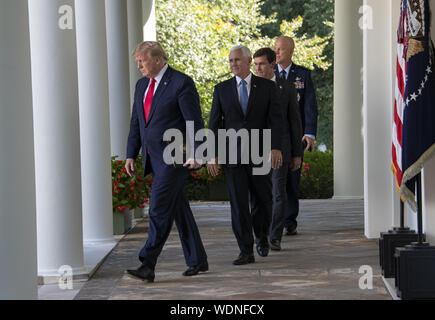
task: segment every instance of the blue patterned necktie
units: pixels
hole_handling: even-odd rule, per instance
[[[241,81],[240,98],[240,102],[244,116],[246,116],[247,111],[248,101],[247,85],[246,81],[242,79]]]
[[[285,75],[287,75],[285,70],[283,70],[280,72],[280,76],[281,78],[286,80],[287,78],[287,76]]]

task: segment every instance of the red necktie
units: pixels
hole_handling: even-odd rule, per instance
[[[156,81],[153,77],[153,79],[151,79],[151,83],[148,90],[145,100],[144,105],[144,109],[146,122],[148,122],[148,119],[151,107],[153,97],[154,93],[155,85]]]

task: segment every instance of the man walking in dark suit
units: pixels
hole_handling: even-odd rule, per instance
[[[188,169],[196,169],[201,167],[195,159],[188,159],[183,167],[167,164],[164,160],[164,150],[168,143],[162,139],[167,129],[179,129],[182,133],[186,132],[186,121],[193,121],[195,133],[204,127],[197,90],[193,81],[190,77],[169,67],[165,52],[158,42],[147,41],[138,45],[133,54],[144,77],[137,82],[128,141],[126,169],[130,176],[135,174],[134,162],[142,146],[145,174],[153,172],[154,176],[149,211],[150,223],[148,240],[139,254],[139,259],[143,264],[136,270],[126,270],[129,274],[140,279],[153,282],[155,276],[154,271],[157,260],[170,233],[174,220],[178,229],[186,262],[189,268],[182,274],[186,276],[192,276],[208,270],[207,256],[187,198],[184,191],[184,187],[188,174]]]
[[[317,132],[317,118],[318,116],[317,103],[314,87],[311,77],[311,72],[309,69],[299,66],[292,62],[292,58],[295,46],[294,39],[283,36],[278,38],[275,44],[275,49],[277,61],[277,65],[275,69],[276,78],[282,78],[294,84],[297,92],[304,135],[302,139],[305,150],[312,152],[314,148],[316,132]],[[285,226],[287,230],[287,235],[297,235],[297,219],[299,212],[299,187],[301,176],[301,169],[294,171],[289,171],[287,182],[287,191],[288,203],[285,221]]]
[[[243,46],[236,46],[231,51],[229,58],[230,66],[234,77],[215,86],[209,128],[218,138],[218,130],[222,129],[239,131],[245,129],[249,130],[256,129],[260,130],[271,129],[271,168],[277,168],[282,165],[281,142],[281,126],[282,120],[280,108],[276,95],[276,88],[272,81],[254,76],[250,70],[252,59],[251,51]],[[229,151],[237,152],[237,163],[233,164],[226,162],[225,171],[230,198],[233,231],[236,237],[240,251],[240,256],[232,263],[237,266],[255,262],[253,251],[254,240],[253,233],[253,221],[264,221],[266,216],[271,216],[272,208],[272,189],[270,175],[270,169],[267,175],[253,175],[253,163],[244,164],[240,161],[243,147],[239,142],[235,148],[231,147]],[[269,251],[267,234],[261,234],[258,240],[256,248],[259,255],[265,257]],[[219,170],[219,164],[223,159],[218,158],[209,162],[208,170],[211,175],[216,176]],[[249,205],[249,195],[256,197],[256,201],[262,207],[257,211],[256,216],[252,217]],[[260,150],[262,145],[260,136]],[[227,142],[225,147],[229,148]],[[216,137],[216,147],[218,142]],[[263,149],[263,153],[268,151]]]
[[[269,79],[275,82],[278,90],[278,99],[280,103],[283,118],[282,139],[283,166],[272,171],[273,201],[272,222],[266,221],[258,226],[262,228],[267,228],[270,224],[270,242],[272,250],[281,250],[281,240],[284,228],[284,220],[287,207],[287,192],[286,190],[288,170],[295,171],[301,167],[302,147],[302,126],[296,90],[294,85],[283,79],[277,78],[274,72],[276,61],[276,54],[271,48],[263,48],[254,53],[254,65],[257,76]],[[252,204],[254,215],[259,206]]]

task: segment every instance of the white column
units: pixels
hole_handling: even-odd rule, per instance
[[[142,76],[137,67],[136,61],[131,55],[134,50],[139,43],[143,41],[142,11],[142,0],[127,0],[128,31],[129,43],[130,79],[130,106],[133,106],[134,99],[134,95],[135,87],[137,82]]]
[[[111,182],[111,167],[109,101],[106,41],[105,6],[104,0],[75,0],[76,12],[79,92],[82,181],[83,227],[83,238],[85,242],[113,241],[113,224]]]
[[[0,4],[0,139],[0,237],[0,300],[13,299],[37,299],[36,215],[34,165],[32,98],[28,12],[28,4],[26,0],[2,0]]]
[[[79,118],[77,76],[77,54],[73,4],[73,0],[30,0],[29,4],[32,70],[35,150],[38,252],[38,274],[45,279],[59,276],[58,269],[64,265],[71,266],[74,275],[84,274],[82,223],[81,172]]]
[[[393,40],[393,34],[391,30],[391,8],[390,1],[364,0],[372,25],[368,24],[364,31],[364,145],[364,189],[365,211],[365,235],[370,238],[378,238],[380,233],[391,229],[393,208],[392,203],[393,195],[392,176],[390,168],[392,160],[391,156],[392,134],[392,111],[394,99],[393,86],[393,72],[395,67],[391,49],[391,44]]]
[[[109,92],[110,110],[111,153],[111,154],[119,156],[120,159],[125,159],[126,155],[126,145],[129,131],[130,117],[130,88],[129,65],[127,14],[127,4],[125,0],[106,0],[107,47],[108,57]]]
[[[144,41],[156,41],[156,24],[155,5],[155,1],[153,0],[142,0],[143,14],[143,29]]]
[[[364,175],[362,121],[363,94],[361,89],[362,85],[362,66],[363,62],[362,45],[363,34],[358,22],[361,17],[359,10],[364,0],[335,0],[335,36],[334,95],[334,199],[362,199],[364,192]]]

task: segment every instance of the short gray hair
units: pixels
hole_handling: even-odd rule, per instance
[[[143,53],[148,52],[150,53],[152,57],[159,57],[163,59],[167,64],[168,60],[168,59],[166,54],[163,48],[159,42],[153,41],[144,41],[137,45],[132,54],[134,56],[136,56]]]
[[[244,56],[248,58],[252,58],[252,54],[250,50],[250,49],[245,46],[239,45],[235,45],[230,51],[230,53],[234,51],[241,50],[243,55]]]

